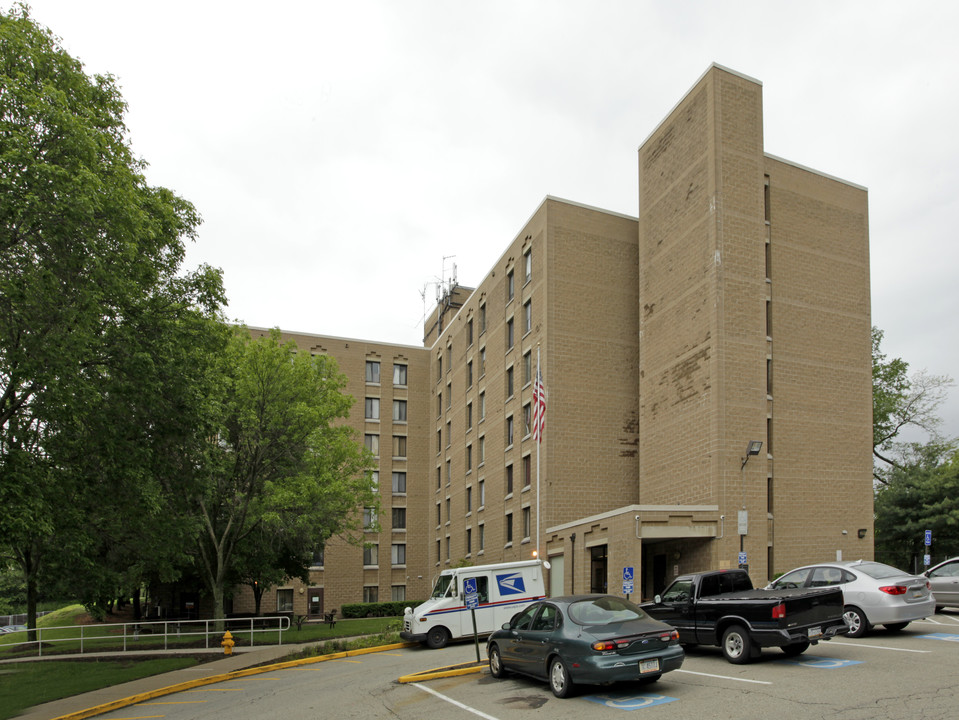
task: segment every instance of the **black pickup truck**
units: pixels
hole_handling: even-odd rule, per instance
[[[644,603],[641,607],[650,615],[673,626],[679,631],[681,644],[689,646],[698,644],[719,645],[729,663],[743,664],[759,656],[762,647],[777,646],[790,656],[800,655],[812,644],[846,633],[848,629],[843,617],[843,593],[837,589],[798,590],[794,589],[774,590],[754,589],[748,574],[743,570],[722,570],[678,576],[652,603]]]

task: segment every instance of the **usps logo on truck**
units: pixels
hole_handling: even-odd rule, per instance
[[[503,596],[517,594],[524,594],[526,591],[525,584],[521,573],[515,572],[496,576],[500,595]]]

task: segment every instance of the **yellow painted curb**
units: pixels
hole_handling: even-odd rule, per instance
[[[58,717],[52,720],[81,720],[159,697],[202,686],[292,667],[365,654],[407,647],[414,647],[418,643],[398,643],[387,645],[353,650],[249,668],[193,680],[124,698],[104,704]]]
[[[396,682],[403,683],[408,683],[446,677],[451,677],[482,672],[487,666],[486,661],[480,661],[424,671],[417,673],[400,677]]]

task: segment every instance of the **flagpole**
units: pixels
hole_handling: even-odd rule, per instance
[[[537,431],[537,436],[536,447],[537,451],[536,464],[536,556],[541,561],[540,552],[540,447],[542,440],[542,435],[541,431]],[[542,385],[540,371],[540,347],[538,343],[537,348],[537,368],[536,381],[540,386],[540,392],[542,392]],[[534,401],[539,403],[539,398]]]

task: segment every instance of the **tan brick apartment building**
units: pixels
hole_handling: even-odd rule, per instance
[[[379,456],[380,532],[368,534],[369,549],[331,542],[313,573],[311,588],[289,585],[275,592],[278,608],[313,614],[349,601],[424,598],[439,570],[466,559],[474,564],[527,559],[536,551],[550,562],[550,592],[621,591],[623,567],[636,568],[635,596],[649,597],[678,572],[737,565],[743,551],[755,583],[804,562],[872,556],[870,292],[866,190],[764,153],[761,83],[714,64],[639,148],[639,219],[547,196],[477,288],[451,287],[424,327],[424,348],[288,333],[302,349],[334,355],[357,402],[350,422]],[[543,443],[530,435],[532,384],[538,356],[549,396]],[[746,447],[762,442],[756,455]]]

